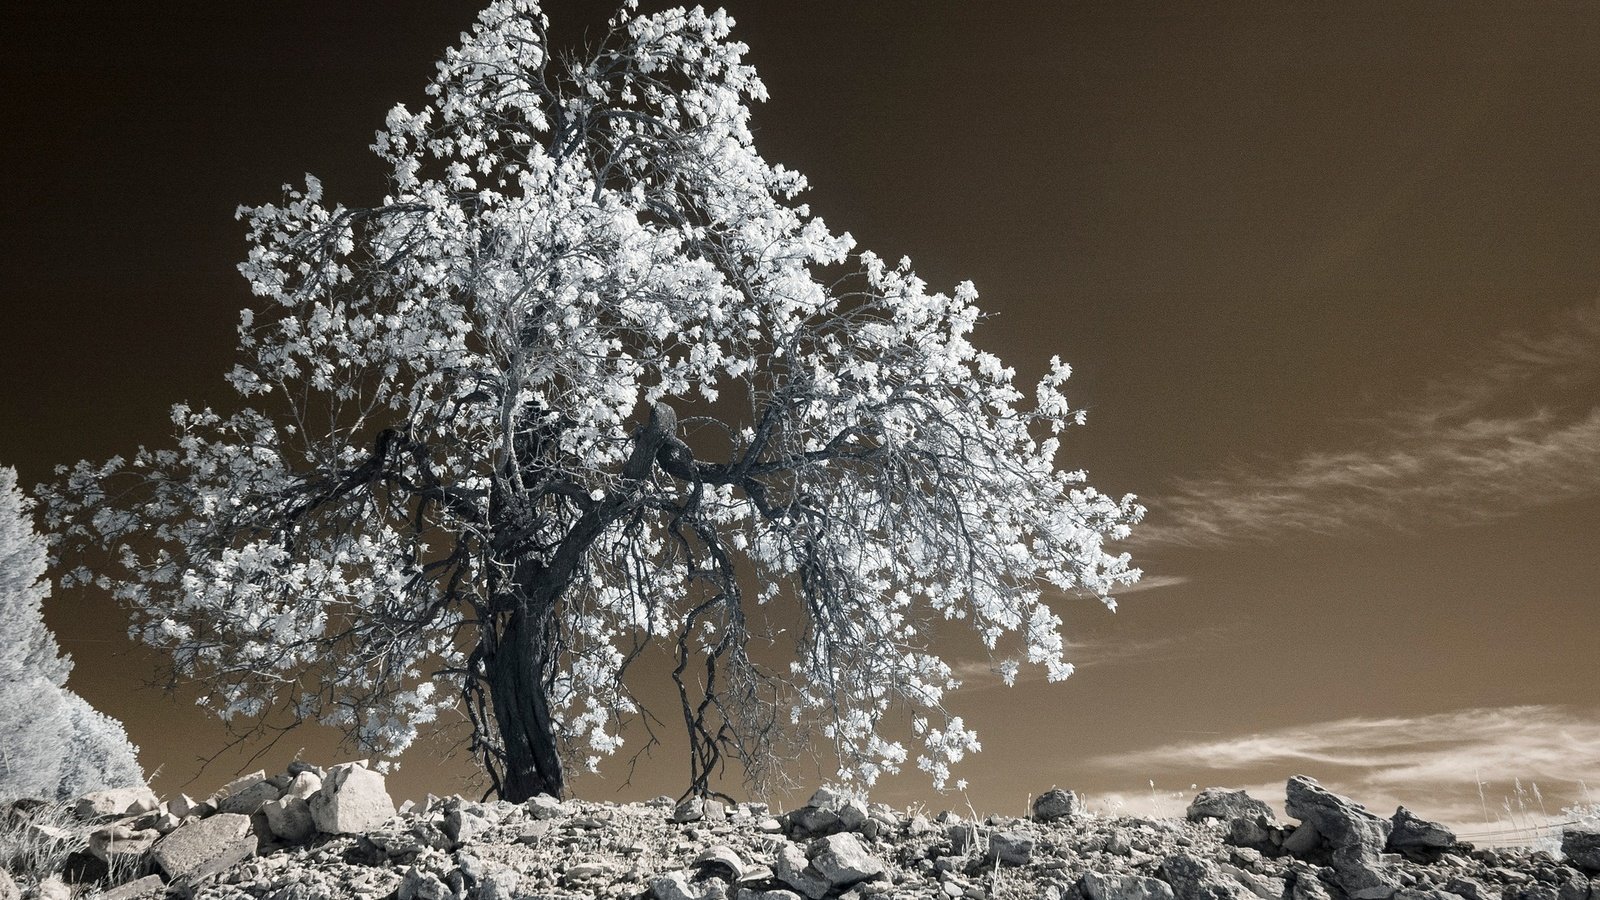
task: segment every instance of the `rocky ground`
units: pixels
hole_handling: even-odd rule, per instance
[[[948,812],[929,818],[822,789],[803,808],[773,816],[763,804],[663,800],[623,805],[538,797],[524,804],[471,802],[455,797],[394,807],[381,775],[355,763],[323,769],[298,763],[278,777],[259,773],[236,780],[203,801],[183,796],[161,801],[145,790],[106,791],[83,798],[70,811],[21,800],[4,813],[4,842],[13,876],[0,872],[0,900],[86,897],[85,885],[125,882],[98,895],[104,900],[170,897],[239,900],[579,900],[586,897],[655,900],[863,900],[867,898],[936,898],[1094,900],[1600,900],[1600,831],[1568,830],[1560,852],[1476,849],[1403,809],[1385,819],[1301,776],[1288,781],[1285,809],[1298,823],[1279,823],[1266,805],[1242,793],[1211,788],[1196,797],[1184,821],[1091,815],[1069,791],[1051,790],[1034,800],[1029,818],[991,817],[975,821]]]

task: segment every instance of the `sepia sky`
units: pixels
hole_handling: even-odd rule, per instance
[[[1171,809],[1195,784],[1245,786],[1279,806],[1285,777],[1306,772],[1386,813],[1398,802],[1477,834],[1540,815],[1571,802],[1600,799],[1600,106],[1600,8],[1581,3],[1388,3],[728,2],[773,99],[755,112],[760,151],[810,176],[814,209],[884,258],[907,254],[935,287],[971,278],[992,314],[975,338],[1033,380],[1057,352],[1076,369],[1067,394],[1091,416],[1065,443],[1064,458],[1105,491],[1139,493],[1152,513],[1129,547],[1148,574],[1112,614],[1090,599],[1060,598],[1078,673],[1064,683],[1001,686],[981,656],[960,661],[968,686],[952,703],[983,736],[985,749],[962,768],[969,796],[937,797],[917,774],[885,783],[882,800],[1013,813],[1052,784],[1084,790],[1101,809]],[[163,443],[172,401],[226,405],[244,244],[234,207],[276,199],[281,184],[315,172],[333,197],[360,204],[382,194],[382,166],[365,148],[393,102],[419,103],[435,59],[473,19],[476,4],[435,0],[67,5],[18,0],[0,12],[0,61],[7,89],[0,212],[0,459],[33,485],[57,465]],[[45,612],[78,664],[70,686],[126,724],[160,790],[207,794],[247,761],[245,751],[223,752],[225,733],[186,700],[146,688],[153,659],[124,639],[125,616],[102,596],[58,592]],[[668,747],[638,769],[577,781],[576,792],[599,800],[679,793],[685,765]],[[434,743],[410,754],[392,783],[401,797],[462,790],[467,762]],[[325,734],[287,736],[257,764],[335,757]],[[559,38],[604,21],[604,3],[549,4]]]

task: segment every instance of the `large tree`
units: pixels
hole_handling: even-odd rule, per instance
[[[935,621],[966,618],[1013,678],[1021,661],[1067,676],[1058,619],[1041,594],[1051,588],[1100,597],[1138,574],[1103,542],[1123,537],[1143,511],[1129,498],[1109,499],[1055,464],[1059,431],[1081,419],[1058,390],[1069,372],[1058,360],[1030,395],[1013,386],[1014,371],[968,341],[980,316],[971,284],[932,294],[904,261],[889,266],[796,202],[805,179],[755,152],[748,105],[766,94],[722,12],[621,10],[597,48],[576,57],[552,55],[545,17],[533,0],[499,0],[443,59],[423,110],[393,109],[373,148],[389,167],[390,194],[373,207],[330,205],[314,177],[279,204],[242,209],[252,247],[242,269],[261,302],[243,313],[233,387],[257,405],[227,414],[176,406],[177,446],[73,470],[51,500],[70,542],[114,551],[95,579],[132,607],[140,637],[171,652],[179,672],[205,676],[222,717],[259,715],[275,706],[342,727],[364,747],[394,754],[450,704],[464,706],[493,788],[509,799],[562,792],[573,760],[594,764],[621,744],[618,727],[638,706],[625,676],[651,640],[668,645],[691,747],[690,790],[704,791],[729,756],[759,779],[777,741],[821,732],[840,755],[841,775],[870,781],[908,758],[885,724],[907,711],[921,744],[916,763],[941,784],[976,737],[941,705],[952,671],[932,648]],[[767,648],[769,601],[800,623],[793,647]]]
[[[16,485],[16,470],[0,465],[0,800],[24,797],[66,800],[100,788],[143,785],[143,776],[136,759],[137,748],[130,744],[120,723],[95,711],[84,699],[65,687],[73,662],[62,652],[43,618],[42,603],[51,594],[46,575],[46,540],[34,530],[30,502]]]

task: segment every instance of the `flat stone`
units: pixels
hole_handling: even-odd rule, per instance
[[[251,818],[245,815],[220,813],[184,826],[156,842],[151,852],[153,860],[171,879],[184,878],[194,880],[224,869],[254,854],[258,838],[250,832]]]
[[[96,830],[89,835],[88,844],[90,852],[114,869],[120,866],[137,867],[137,861],[147,854],[161,836],[160,832],[153,829],[135,830],[123,825],[116,825]]]
[[[1391,852],[1397,853],[1414,862],[1427,864],[1437,861],[1443,853],[1457,843],[1455,834],[1443,825],[1422,819],[1401,805],[1390,820],[1391,828],[1386,847]]]
[[[147,898],[164,896],[166,892],[166,885],[158,875],[148,875],[134,881],[118,886],[98,895],[98,900],[140,900],[140,898]]]
[[[240,787],[235,792],[219,797],[216,806],[218,812],[251,815],[260,811],[265,803],[280,798],[283,791],[269,780],[264,778],[254,783]]]

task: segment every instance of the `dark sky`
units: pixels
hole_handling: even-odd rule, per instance
[[[1081,672],[1063,684],[998,687],[979,662],[954,706],[980,729],[986,748],[963,771],[979,809],[1009,811],[1052,784],[1084,789],[1104,808],[1143,808],[1207,783],[1256,786],[1279,803],[1285,776],[1304,770],[1380,808],[1398,801],[1481,831],[1519,811],[1512,781],[1538,782],[1549,813],[1600,782],[1600,221],[1600,7],[1573,3],[781,3],[729,2],[773,99],[755,113],[761,151],[811,177],[813,207],[885,258],[908,254],[936,287],[971,278],[996,316],[977,335],[1030,380],[1056,352],[1076,368],[1068,395],[1092,412],[1064,452],[1110,492],[1136,491],[1153,509],[1132,549],[1151,577],[1111,615],[1088,600],[1061,601]],[[178,400],[226,406],[236,313],[249,294],[234,268],[245,250],[234,207],[276,199],[281,184],[315,172],[332,197],[360,204],[381,194],[383,167],[365,148],[393,102],[419,103],[434,61],[476,14],[473,2],[69,4],[17,0],[0,12],[5,102],[0,260],[6,312],[0,373],[0,457],[32,485],[61,464],[167,440],[167,406]],[[71,685],[126,724],[162,790],[178,790],[223,743],[221,729],[185,704],[142,688],[151,662],[121,637],[126,619],[103,597],[62,593],[46,613],[79,663]],[[462,764],[428,748],[403,761],[398,794],[457,791]],[[678,793],[681,761],[661,757],[619,796]],[[885,785],[885,800],[959,806],[912,776]],[[605,17],[603,3],[549,5],[559,35]],[[310,734],[285,740],[263,762],[335,753]],[[242,763],[233,753],[188,788],[208,792]],[[590,797],[618,796],[616,774],[577,784]]]

